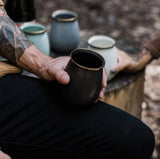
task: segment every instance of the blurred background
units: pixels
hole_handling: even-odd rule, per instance
[[[134,0],[136,1],[128,0],[120,0],[122,1],[116,0],[44,0],[46,1],[40,0],[35,0],[37,21],[38,21],[48,26],[51,22],[51,16],[52,12],[58,9],[68,9],[73,11],[77,13],[79,17],[80,28],[83,29],[93,30],[97,32],[109,35],[118,38],[124,38],[128,41],[133,43],[139,46],[142,45],[155,34],[156,31],[160,29],[160,0],[156,0],[152,1],[148,0]]]
[[[116,39],[122,39],[127,42],[131,44],[137,48],[141,49],[145,43],[153,37],[160,29],[160,0],[111,0],[44,0],[35,0],[36,16],[36,21],[44,25],[45,25],[48,29],[52,21],[51,15],[53,11],[60,9],[67,9],[73,11],[78,14],[78,18],[80,29],[83,30],[93,31],[93,32],[110,36]],[[151,159],[160,159],[160,59],[156,59],[151,62],[145,69],[144,97],[144,100],[142,104],[142,112],[141,119],[153,130],[155,137],[156,141],[156,145]]]
[[[111,0],[44,0],[35,0],[36,14],[36,21],[46,26],[50,26],[52,20],[51,15],[53,11],[60,9],[68,9],[73,11],[77,13],[80,27],[81,30],[91,30],[97,33],[108,35],[113,37],[117,39],[123,39],[136,47],[140,48],[160,30],[160,0]],[[156,140],[156,144],[152,159],[160,159],[160,59],[158,59],[153,61],[146,67],[145,72],[144,99],[144,101],[142,104],[142,120],[153,130]]]

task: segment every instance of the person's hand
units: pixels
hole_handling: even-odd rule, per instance
[[[152,57],[151,53],[147,50],[146,49],[142,49],[142,51],[135,57],[137,58],[134,58],[130,56],[124,51],[121,50],[117,48],[117,54],[118,64],[111,69],[111,73],[117,73],[121,71],[131,73],[136,72],[142,69],[147,65],[145,64],[148,64],[152,58]]]
[[[6,154],[0,150],[0,159],[11,159],[9,155]]]
[[[55,80],[62,84],[68,84],[70,80],[70,78],[67,72],[64,71],[64,69],[66,66],[70,58],[69,56],[60,56],[62,57],[55,58],[47,57],[49,58],[45,60],[42,73],[41,76],[42,79],[49,81]],[[103,69],[103,73],[102,86],[101,90],[99,94],[99,98],[102,99],[104,94],[105,89],[107,84],[107,75],[105,69]]]
[[[18,63],[19,66],[33,73],[43,80],[50,81],[56,80],[58,82],[62,84],[68,84],[70,80],[70,77],[67,72],[64,71],[65,68],[70,59],[70,57],[68,56],[62,56],[55,58],[53,58],[43,53],[33,45],[32,46],[26,49],[23,55],[20,59]],[[105,69],[103,69],[102,87],[100,92],[99,94],[99,98],[102,99],[104,94],[105,88],[107,84],[107,75]]]
[[[69,56],[63,56],[56,58],[52,58],[48,57],[48,59],[46,61],[44,67],[43,65],[43,69],[41,77],[42,78],[45,80],[46,80],[50,81],[55,80],[62,84],[68,84],[70,80],[70,78],[67,72],[64,71],[65,68],[70,58]],[[105,89],[107,84],[107,75],[105,69],[103,69],[103,73],[102,86],[101,90],[99,94],[99,98],[102,99],[104,94]]]
[[[70,80],[70,78],[67,72],[64,71],[65,68],[70,58],[69,56],[62,56],[60,57],[54,58],[48,57],[48,60],[45,61],[44,64],[42,73],[41,78],[45,79],[43,80],[51,81],[55,80],[62,84],[68,84]]]
[[[55,80],[62,84],[68,84],[70,80],[70,78],[67,72],[64,71],[65,68],[70,58],[69,56],[63,56],[55,58],[49,57],[51,56],[46,56],[46,58],[44,58],[44,60],[43,65],[41,70],[41,74],[39,74],[39,76],[40,78],[45,80],[47,81],[51,81]],[[107,85],[107,75],[105,70],[103,67],[103,75],[102,82],[102,86],[101,90],[99,94],[99,98],[102,99],[104,94],[105,89]]]

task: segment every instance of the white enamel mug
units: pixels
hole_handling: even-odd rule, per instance
[[[94,50],[95,51],[101,55],[105,60],[105,68],[107,73],[108,81],[112,79],[115,75],[110,72],[112,67],[113,67],[117,64],[117,60],[116,45],[116,41],[112,38],[108,36],[102,35],[95,35],[91,36],[88,40],[88,49]]]

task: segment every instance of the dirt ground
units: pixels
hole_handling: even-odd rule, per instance
[[[160,28],[160,0],[123,0],[44,0],[35,0],[36,12],[36,20],[41,23],[47,26],[51,24],[51,16],[52,12],[58,9],[68,9],[73,11],[77,13],[80,27],[80,29],[94,30],[97,33],[108,35],[118,39],[118,38],[123,39],[131,43],[137,47],[141,48],[149,39],[151,39]],[[156,145],[155,150],[152,156],[152,159],[160,159],[160,81],[160,59],[154,61],[146,67],[145,72],[144,100],[142,107],[143,108],[142,115],[142,119],[153,131],[155,135],[156,141]]]

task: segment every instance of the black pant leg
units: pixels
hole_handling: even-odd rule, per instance
[[[39,157],[45,155],[45,152],[55,155],[67,155],[72,156],[73,154],[78,156],[85,155],[91,155],[98,158],[125,159],[139,158],[144,159],[149,159],[153,151],[154,145],[154,137],[152,132],[143,122],[129,114],[119,109],[99,101],[99,102],[85,109],[79,110],[69,108],[67,105],[63,104],[57,96],[57,87],[51,82],[45,82],[41,80],[33,78],[17,75],[10,75],[0,79],[0,96],[2,97],[0,103],[0,142],[7,152],[7,145],[9,150],[14,150],[15,147],[24,146],[23,154],[28,151],[31,152],[38,152],[38,150],[44,150]],[[18,152],[16,147],[14,152]],[[13,153],[14,156],[19,155]]]

